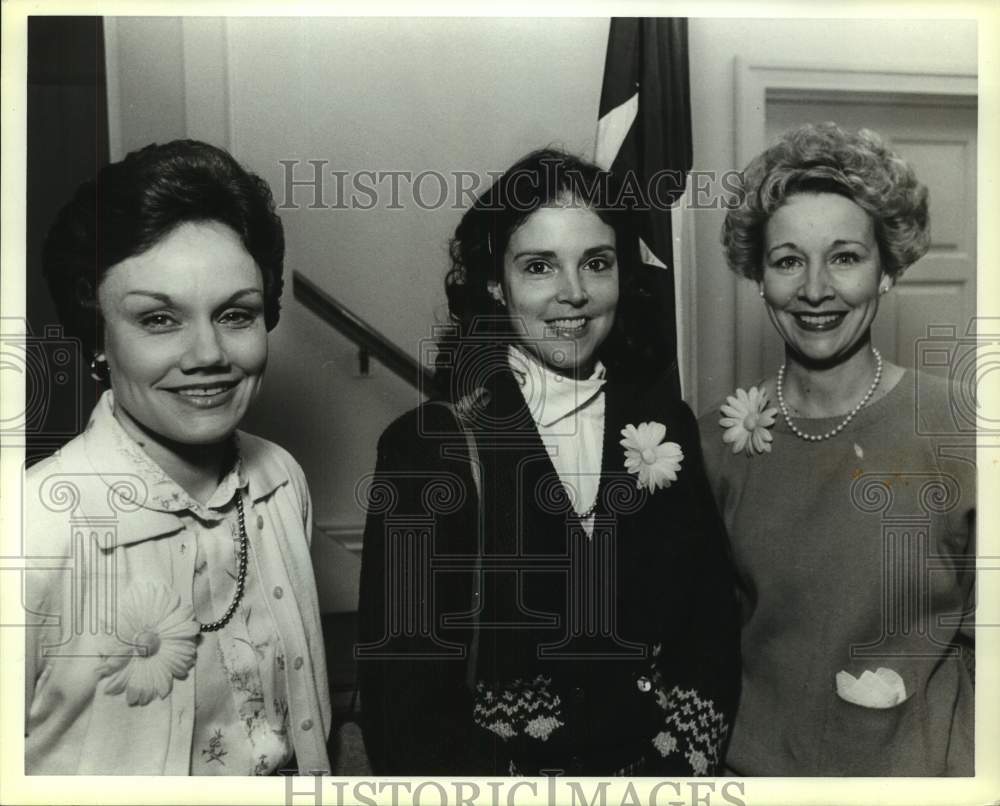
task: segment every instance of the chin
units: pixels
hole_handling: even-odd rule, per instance
[[[846,359],[851,355],[853,348],[825,347],[818,347],[815,345],[802,345],[789,342],[794,352],[810,362],[820,365],[834,365]]]
[[[552,365],[556,372],[563,375],[576,377],[585,372],[589,374],[595,363],[592,356],[557,366]]]
[[[240,419],[227,418],[221,421],[192,424],[182,429],[176,429],[173,434],[169,434],[170,438],[179,443],[189,445],[210,445],[219,443],[229,439],[238,428]]]

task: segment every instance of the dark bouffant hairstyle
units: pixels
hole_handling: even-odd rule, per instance
[[[792,194],[805,192],[831,192],[847,197],[872,216],[883,269],[894,278],[926,253],[930,239],[927,188],[918,181],[911,166],[888,148],[879,134],[867,129],[850,132],[831,122],[803,125],[784,134],[778,142],[752,160],[742,173],[736,205],[727,214],[722,232],[722,240],[729,268],[736,273],[757,281],[762,278],[764,230],[767,220]]]
[[[449,335],[439,340],[435,385],[452,400],[474,391],[489,367],[505,363],[506,346],[517,338],[505,308],[489,294],[488,285],[503,279],[504,256],[512,234],[537,209],[571,199],[587,205],[615,231],[619,281],[619,301],[614,327],[597,356],[615,373],[648,373],[654,365],[656,303],[642,272],[634,214],[615,176],[582,159],[552,147],[531,152],[513,165],[488,188],[464,214],[450,243],[451,266],[445,280],[451,326]]]
[[[227,151],[199,141],[179,140],[160,145],[154,144],[128,154],[124,160],[105,166],[95,178],[80,185],[70,202],[60,210],[46,238],[43,254],[43,269],[65,333],[80,338],[87,353],[96,351],[102,342],[102,323],[96,293],[109,268],[130,257],[143,253],[185,222],[216,221],[233,228],[263,274],[266,325],[269,330],[278,322],[283,279],[284,237],[282,223],[275,211],[271,191],[265,180],[245,170]]]

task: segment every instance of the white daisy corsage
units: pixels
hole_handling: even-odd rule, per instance
[[[180,597],[162,583],[144,582],[133,584],[123,593],[119,610],[114,654],[103,655],[103,662],[98,669],[99,676],[109,678],[104,690],[106,694],[115,695],[125,692],[128,705],[146,705],[155,697],[164,698],[172,691],[173,679],[185,679],[196,659],[196,642],[200,629],[190,607],[182,607]]]
[[[763,388],[751,387],[748,392],[738,388],[734,396],[727,396],[727,402],[721,408],[722,417],[718,423],[726,430],[723,436],[723,441],[732,445],[732,453],[737,453],[742,450],[749,456],[771,451],[772,436],[769,430],[776,422],[777,408],[768,407],[768,398]]]
[[[637,488],[645,488],[650,492],[667,487],[676,480],[684,456],[681,447],[677,443],[663,441],[666,433],[666,426],[657,422],[645,422],[635,426],[628,424],[621,432],[623,438],[620,443],[625,449],[625,466],[628,472],[637,475]]]

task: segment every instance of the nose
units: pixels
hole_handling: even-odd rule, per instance
[[[579,271],[575,270],[570,270],[565,273],[564,281],[560,286],[557,300],[561,303],[565,303],[575,307],[579,307],[585,304],[589,301],[589,296],[582,277]]]
[[[181,369],[186,372],[190,372],[205,368],[223,365],[227,362],[226,355],[217,330],[212,322],[203,322],[193,328],[187,348],[181,360]]]
[[[822,262],[812,262],[807,268],[803,282],[798,292],[798,297],[813,305],[817,305],[832,297],[833,293],[830,283],[830,278],[827,266]]]

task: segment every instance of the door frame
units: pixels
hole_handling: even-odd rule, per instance
[[[768,98],[808,98],[812,94],[852,102],[905,100],[912,103],[927,97],[937,103],[947,103],[949,98],[956,102],[967,103],[978,96],[978,78],[975,73],[934,69],[916,65],[887,70],[874,65],[861,67],[856,63],[794,63],[745,60],[737,56],[734,60],[734,156],[741,171],[752,158],[766,148],[766,111]],[[760,315],[760,299],[752,283],[736,281],[734,291],[736,298],[736,374],[738,383],[755,382],[767,374],[763,359],[765,317]]]

